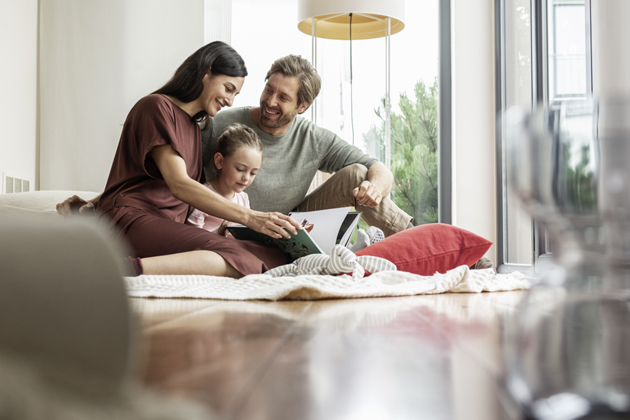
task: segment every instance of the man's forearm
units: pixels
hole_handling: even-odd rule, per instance
[[[384,198],[389,194],[393,185],[393,174],[384,164],[380,162],[376,162],[368,169],[367,180],[378,188]]]

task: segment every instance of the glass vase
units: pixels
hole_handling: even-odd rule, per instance
[[[510,402],[525,419],[544,420],[611,419],[630,418],[630,101],[624,98],[608,98],[598,101],[573,101],[539,109],[529,114],[516,109],[509,110],[503,118],[507,134],[507,148],[515,163],[509,173],[516,194],[535,220],[547,233],[557,268],[545,274],[531,289],[519,308],[504,347],[505,374],[502,380]]]

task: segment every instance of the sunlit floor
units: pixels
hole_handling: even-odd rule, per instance
[[[151,387],[167,394],[189,397],[204,404],[223,419],[271,420],[342,419],[429,419],[504,420],[513,418],[504,407],[498,379],[501,373],[502,340],[509,327],[509,320],[526,292],[497,292],[477,294],[450,294],[393,298],[330,300],[309,302],[226,301],[171,299],[133,299],[143,329],[144,379]]]

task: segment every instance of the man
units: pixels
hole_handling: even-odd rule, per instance
[[[203,132],[203,157],[206,176],[210,179],[212,175],[211,167],[217,139],[229,125],[238,123],[251,127],[259,136],[263,144],[263,162],[255,181],[247,190],[252,209],[262,211],[276,211],[284,213],[291,211],[309,211],[349,206],[363,212],[362,216],[368,225],[379,227],[387,237],[412,226],[412,218],[387,198],[393,183],[393,175],[383,164],[343,140],[330,131],[320,127],[299,116],[308,109],[318,95],[321,85],[321,79],[309,62],[299,56],[289,55],[275,61],[266,76],[266,83],[260,99],[260,106],[253,108],[248,107],[223,110],[212,119],[212,128]],[[82,204],[82,212],[92,210],[98,201],[87,203],[73,196],[56,207],[61,214],[69,214],[71,205]],[[308,188],[318,170],[334,174],[329,180],[307,195]]]
[[[206,175],[211,177],[211,165],[217,138],[231,124],[238,123],[251,127],[259,136],[263,144],[263,162],[256,180],[247,190],[252,209],[263,211],[276,211],[284,213],[291,211],[309,211],[348,206],[353,206],[363,213],[362,217],[370,225],[380,228],[387,236],[413,226],[411,217],[399,208],[387,197],[393,185],[393,175],[383,164],[343,140],[330,131],[319,127],[298,115],[307,110],[318,95],[321,85],[320,77],[308,61],[298,56],[291,55],[275,60],[266,76],[266,83],[260,98],[260,107],[247,107],[224,110],[213,118],[211,130],[203,132],[204,148],[203,152]],[[334,174],[329,180],[307,195],[308,188],[318,170]]]

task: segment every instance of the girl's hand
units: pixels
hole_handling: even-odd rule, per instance
[[[278,212],[266,213],[265,212],[253,211],[249,218],[248,222],[246,226],[254,230],[268,235],[273,238],[290,238],[290,231],[293,235],[297,234],[297,229],[302,229],[298,222],[288,216]]]
[[[226,227],[229,226],[233,225],[237,225],[237,223],[231,222],[227,220],[223,220],[222,224],[220,226],[217,231],[217,234],[227,237],[229,232],[227,231]]]

